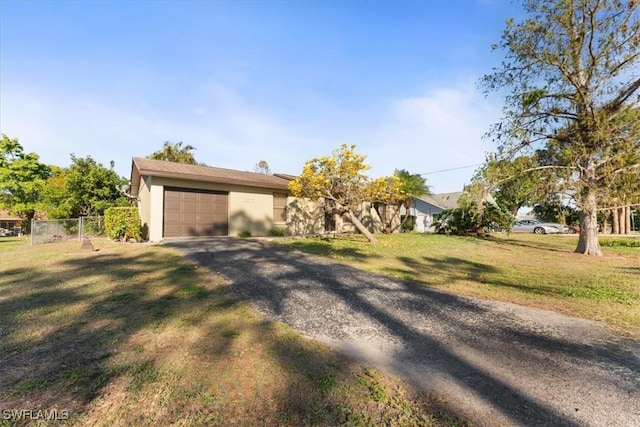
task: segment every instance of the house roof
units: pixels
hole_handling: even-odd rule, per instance
[[[280,175],[270,175],[213,167],[178,163],[144,158],[134,157],[132,161],[131,184],[131,195],[138,195],[138,190],[139,180],[141,176],[150,176],[181,179],[193,181],[219,183],[231,184],[254,187],[266,188],[286,191],[290,180]]]
[[[22,221],[22,218],[19,217],[15,215],[10,214],[8,210],[0,210],[0,220],[11,221]]]
[[[453,192],[451,193],[445,193],[429,195],[424,195],[416,197],[418,199],[442,209],[445,210],[456,208],[458,207],[458,201],[460,197],[464,192]]]

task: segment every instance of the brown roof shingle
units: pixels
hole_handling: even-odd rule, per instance
[[[152,176],[181,179],[194,181],[220,183],[248,186],[281,190],[288,190],[288,180],[275,175],[268,175],[214,167],[185,164],[144,158],[134,157],[132,163],[132,194],[137,194],[137,177],[144,176]]]

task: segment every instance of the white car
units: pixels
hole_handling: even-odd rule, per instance
[[[554,223],[549,223],[540,221],[538,220],[532,219],[530,220],[523,220],[515,221],[511,228],[511,232],[518,233],[552,234],[559,233],[569,233],[569,228],[565,225]]]

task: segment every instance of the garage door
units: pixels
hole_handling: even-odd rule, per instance
[[[164,194],[164,212],[163,237],[205,236],[228,236],[228,193],[165,187]]]

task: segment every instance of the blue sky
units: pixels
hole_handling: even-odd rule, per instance
[[[259,160],[266,160],[274,172],[299,174],[306,159],[329,154],[342,143],[356,144],[358,152],[366,155],[372,177],[390,175],[396,167],[418,174],[478,164],[495,147],[481,136],[499,119],[503,100],[497,94],[487,98],[476,87],[479,78],[501,62],[501,54],[491,51],[491,45],[498,42],[506,19],[521,13],[519,4],[504,0],[330,1],[18,1],[0,0],[0,132],[19,140],[27,151],[36,151],[45,163],[68,166],[70,152],[81,157],[89,155],[106,166],[113,159],[117,173],[129,177],[132,156],[145,156],[160,148],[165,140],[196,146],[196,159],[209,165],[251,171]],[[458,191],[474,172],[473,168],[424,175],[434,192]]]

